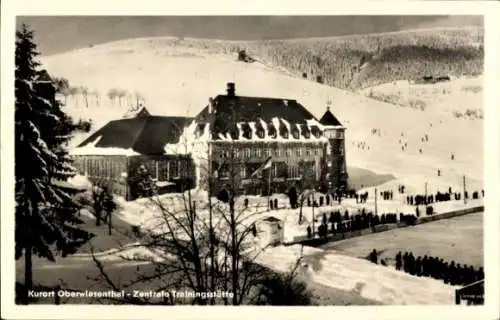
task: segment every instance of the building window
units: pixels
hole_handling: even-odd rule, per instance
[[[283,162],[273,162],[273,165],[274,177],[281,178],[286,178],[288,175],[288,166]]]
[[[174,178],[179,178],[179,161],[175,160],[171,160],[173,161],[169,161],[169,173],[170,177],[176,179]]]
[[[276,148],[275,151],[275,155],[276,157],[280,157],[281,155],[281,150],[278,148]]]
[[[344,154],[344,149],[343,145],[340,145],[339,148],[339,153],[342,157]]]
[[[160,163],[160,175],[159,180],[162,181],[167,181],[169,180],[168,163],[166,160],[162,160]]]
[[[99,177],[105,177],[105,163],[103,159],[100,159],[99,162]]]
[[[255,153],[256,157],[261,157],[262,155],[262,149],[260,148],[256,148]]]
[[[290,148],[287,148],[286,151],[286,156],[289,157],[290,157],[292,152]]]
[[[244,165],[243,164],[240,168],[240,175],[242,179],[245,179],[247,177],[246,170],[246,166]]]
[[[239,149],[233,149],[232,154],[233,152],[233,158],[235,159],[239,158],[240,154]]]
[[[300,147],[296,149],[296,153],[297,157],[301,157],[302,155],[302,148]]]
[[[116,165],[115,161],[111,161],[110,163],[110,167],[109,170],[110,168],[109,177],[113,180],[114,180],[116,176]]]
[[[245,150],[245,154],[246,158],[250,158],[251,156],[251,150],[250,148],[246,148]]]
[[[297,165],[293,165],[288,167],[288,173],[290,178],[295,178],[299,177],[299,167]]]
[[[93,164],[91,159],[87,159],[87,174],[88,176],[92,176]]]
[[[153,178],[157,180],[159,179],[159,162],[160,161],[156,160],[154,162],[154,173]]]
[[[311,155],[311,151],[309,147],[306,147],[306,156],[310,156]]]

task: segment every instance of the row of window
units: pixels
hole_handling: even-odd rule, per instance
[[[292,125],[291,130],[291,134],[286,128],[285,130],[282,126],[279,130],[279,136],[285,139],[289,139],[290,135],[294,139],[300,139],[300,135],[308,139],[312,136],[319,138],[323,135],[322,131],[318,128],[314,127],[310,130],[308,129],[304,131],[300,132],[298,128]],[[247,139],[253,139],[253,134],[252,129],[246,125],[242,125],[242,135]],[[268,129],[268,134],[270,138],[276,139],[278,135],[278,132],[273,124],[269,124]],[[258,138],[263,139],[265,138],[265,133],[264,129],[256,128],[255,130],[255,134]],[[198,126],[195,132],[196,138],[200,138],[204,132],[204,126]],[[241,130],[233,127],[233,136],[235,137],[239,136],[238,130]]]
[[[80,170],[85,174],[92,177],[101,178],[117,178],[127,171],[125,164],[120,162],[111,161],[107,159],[84,159],[80,164]],[[161,181],[166,181],[173,179],[180,178],[182,170],[182,160],[151,160],[143,162],[153,179],[157,179]]]
[[[182,169],[182,160],[152,160],[149,165],[149,170],[153,179],[160,181],[168,181],[172,179],[176,179],[181,177]]]
[[[283,162],[273,162],[270,170],[271,178],[297,178],[302,177],[305,175],[315,175],[314,162],[309,162],[305,163],[302,167],[298,165],[288,165]],[[253,173],[257,170],[260,165],[258,164],[247,164],[239,166],[239,174],[241,179],[250,178]],[[217,173],[219,178],[230,178],[230,171],[227,165],[226,165],[219,169],[221,170]],[[256,178],[262,178],[263,174],[269,174],[261,172],[254,177]]]
[[[92,177],[101,178],[108,178],[117,177],[125,170],[125,166],[123,163],[107,160],[109,159],[85,159],[83,165],[82,171],[87,175]]]
[[[297,157],[308,156],[319,156],[321,153],[321,149],[317,148],[308,148],[301,147],[297,148],[278,149],[264,148],[249,148],[229,150],[220,150],[220,157],[225,158],[239,158],[268,157],[274,156],[277,157],[283,157],[281,156],[291,157],[292,155]]]
[[[343,156],[344,154],[344,147],[342,144],[338,146],[337,151],[340,156]],[[331,154],[332,150],[330,143],[328,143],[327,146],[326,150],[326,154],[329,155]]]

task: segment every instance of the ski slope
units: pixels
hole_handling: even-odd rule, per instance
[[[139,93],[150,113],[160,115],[194,115],[207,105],[209,97],[225,93],[226,82],[236,82],[236,94],[243,95],[277,97],[297,100],[308,108],[315,116],[320,117],[329,105],[334,113],[347,128],[346,139],[346,153],[348,166],[370,170],[378,174],[392,174],[398,179],[391,184],[402,183],[413,189],[423,192],[425,180],[429,182],[429,193],[452,186],[459,190],[464,174],[470,187],[477,190],[482,189],[483,171],[483,122],[459,119],[430,106],[425,111],[396,107],[391,104],[372,99],[362,94],[345,91],[287,75],[275,68],[257,63],[249,64],[235,61],[235,56],[210,54],[187,47],[166,45],[161,47],[161,41],[151,41],[147,39],[130,39],[42,58],[42,62],[52,75],[67,78],[72,85],[85,86],[95,95],[87,95],[87,103],[81,95],[67,98],[67,112],[75,118],[93,118],[94,131],[110,120],[120,118],[135,101],[134,94]],[[117,100],[112,104],[106,93],[113,88],[125,89],[130,95],[122,98],[121,107]],[[437,169],[441,169],[441,176],[437,177]],[[74,139],[84,139],[85,134]],[[480,105],[470,107],[481,109]],[[453,153],[455,160],[450,160]],[[425,134],[428,139],[423,141]]]

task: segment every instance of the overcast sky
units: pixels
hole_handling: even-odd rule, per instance
[[[246,40],[337,36],[344,35],[383,32],[417,28],[440,27],[451,27],[467,25],[483,25],[482,17],[474,16],[294,16],[232,16],[166,17],[114,16],[110,17],[102,16],[64,16],[52,17],[48,16],[38,17],[18,17],[17,24],[26,23],[35,31],[35,39],[42,54],[49,55],[83,47],[129,38],[163,36],[180,36],[202,38],[212,38],[232,40]]]

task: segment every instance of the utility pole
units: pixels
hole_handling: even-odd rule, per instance
[[[424,198],[425,210],[426,208],[425,214],[427,214],[427,206],[428,202],[427,189],[428,184],[429,183],[425,182],[425,200]]]
[[[315,200],[314,193],[315,195],[315,191],[313,188],[312,195],[312,230],[313,228],[312,233],[313,239],[315,235],[315,215],[314,211],[315,203],[314,205]]]
[[[267,169],[268,173],[268,179],[267,183],[268,191],[268,211],[270,211],[270,202],[272,201],[271,196],[271,181],[272,165],[271,168],[269,168]],[[274,208],[275,210],[277,209],[275,208]]]
[[[376,187],[374,193],[375,191],[375,215],[379,214],[378,213],[378,209],[377,198],[378,192]]]
[[[467,204],[467,200],[465,195],[466,189],[466,182],[465,175],[463,175],[463,193],[464,201],[464,205]]]

